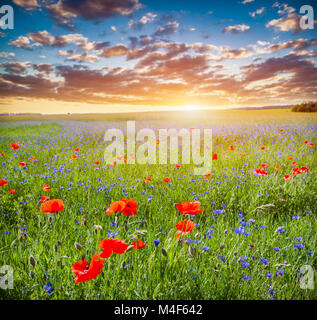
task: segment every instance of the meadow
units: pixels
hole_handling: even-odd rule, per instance
[[[241,111],[234,110],[196,114],[185,112],[173,117],[167,114],[133,115],[138,128],[213,128],[213,157],[211,174],[204,176],[193,175],[194,164],[175,166],[171,164],[163,165],[150,165],[106,164],[104,160],[105,143],[103,138],[107,128],[125,128],[125,118],[108,115],[104,118],[92,115],[56,116],[30,116],[0,117],[0,198],[0,266],[9,265],[14,269],[14,289],[0,290],[0,299],[192,299],[221,299],[300,300],[317,298],[316,275],[314,289],[300,287],[301,267],[308,264],[316,271],[317,223],[317,196],[316,161],[317,115],[279,110]],[[124,211],[122,202],[111,204],[124,198],[136,200],[137,211],[133,205]],[[182,210],[182,201],[199,201],[199,211],[195,202],[193,210]],[[124,241],[108,241],[113,247],[103,248],[97,246],[105,239],[124,239]],[[49,202],[55,199],[64,201],[45,211]],[[104,258],[98,256],[89,266],[94,254],[103,252]],[[94,263],[94,276],[86,277]],[[186,221],[180,229],[175,226],[182,221]]]

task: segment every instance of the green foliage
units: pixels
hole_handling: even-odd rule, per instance
[[[317,112],[317,101],[311,101],[309,102],[303,103],[296,105],[294,105],[291,109],[291,111],[296,112]]]

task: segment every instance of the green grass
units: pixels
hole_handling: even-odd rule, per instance
[[[254,123],[250,123],[250,114],[237,119],[228,119],[227,114],[204,122],[216,127],[213,133],[213,151],[219,158],[213,162],[212,174],[208,180],[198,176],[192,176],[193,165],[184,165],[178,170],[172,165],[125,165],[109,166],[103,160],[105,145],[102,140],[106,127],[98,127],[92,122],[85,122],[90,128],[71,126],[62,122],[33,124],[14,122],[1,124],[0,152],[6,153],[0,160],[0,179],[9,179],[9,184],[0,188],[0,265],[11,265],[14,270],[14,290],[0,290],[0,299],[233,299],[272,299],[268,291],[272,286],[274,299],[316,299],[316,276],[314,290],[300,288],[298,271],[302,265],[311,265],[316,271],[317,224],[316,213],[316,146],[311,147],[303,141],[316,142],[316,118],[294,113],[276,110],[272,113],[254,117]],[[88,282],[76,284],[70,267],[84,255],[89,262],[94,253],[99,252],[98,243],[108,236],[108,230],[118,233],[117,238],[126,239],[126,244],[141,238],[148,246],[119,255],[114,254],[106,260],[100,276]],[[186,237],[196,241],[189,244],[177,241],[175,224],[187,218],[175,210],[175,204],[185,200],[192,201],[196,196],[205,210],[192,220],[199,225]],[[124,197],[133,198],[138,202],[138,216],[126,217],[120,213],[109,216],[106,211],[112,201],[119,200]],[[53,199],[63,199],[66,210],[56,214],[41,213],[39,199],[44,194]],[[283,176],[292,172],[292,161],[309,168],[309,172],[297,175],[290,181],[284,181]],[[240,226],[238,214],[242,214],[246,221],[256,219],[246,229],[248,236],[235,234],[234,230]],[[253,170],[268,162],[268,175],[263,177],[255,176]],[[19,150],[10,150],[10,141],[24,144]],[[44,287],[50,281],[54,290],[51,295],[45,292]],[[80,148],[78,159],[71,159],[76,147]],[[153,120],[146,127],[164,127]],[[18,164],[19,160],[27,162],[27,169],[22,169]],[[53,188],[45,193],[42,187],[47,183]],[[28,261],[31,255],[37,263],[32,267]],[[167,177],[171,179],[171,187],[161,180]],[[150,176],[152,180],[144,184],[143,176]],[[213,213],[214,209],[225,209],[223,214]],[[243,267],[243,256],[247,256],[248,266]],[[294,248],[295,243],[303,243],[303,249]],[[82,250],[75,249],[75,241],[82,245]],[[284,233],[275,232],[282,225],[285,229]],[[271,263],[263,264],[260,258],[267,258]],[[189,251],[189,247],[197,249],[193,256]],[[276,275],[276,270],[284,270],[284,275]],[[94,160],[102,161],[99,167],[93,164]],[[32,163],[28,162],[31,155],[37,159]],[[8,189],[16,189],[16,194],[9,194]],[[229,145],[236,145],[235,151],[230,151]],[[95,225],[101,225],[104,230],[96,230]],[[296,241],[293,237],[302,237],[302,242]],[[167,256],[162,255],[162,247],[167,251]],[[281,167],[277,172],[274,168],[277,164]],[[161,241],[156,248],[154,240]],[[274,251],[273,247],[279,247],[281,251]],[[209,251],[201,250],[208,245]],[[247,281],[242,279],[246,276],[251,278]],[[265,150],[258,149],[264,144]],[[273,278],[266,277],[271,272]],[[302,218],[294,219],[298,215]]]

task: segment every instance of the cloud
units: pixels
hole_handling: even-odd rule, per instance
[[[164,27],[160,27],[155,31],[154,36],[161,36],[168,35],[172,34],[176,32],[179,26],[179,23],[175,21],[171,22],[168,22]]]
[[[279,7],[278,14],[282,16],[282,17],[278,19],[274,19],[270,21],[266,24],[266,28],[273,28],[276,30],[282,31],[284,32],[291,31],[294,33],[298,33],[303,30],[301,30],[299,23],[301,16],[296,13],[295,12],[295,8],[291,7],[286,4],[280,4],[276,1],[273,5],[273,7]]]
[[[249,13],[252,18],[253,16],[253,19],[256,15],[260,15],[265,11],[265,7],[260,7],[262,8],[255,10],[257,11],[251,12]]]
[[[4,68],[5,72],[12,73],[12,74],[19,73],[23,73],[25,72],[27,68],[31,66],[31,63],[29,62],[2,62],[4,63],[0,63],[0,67]]]
[[[236,34],[246,32],[250,30],[250,26],[243,24],[237,24],[239,25],[234,25],[225,27],[222,31],[223,33],[227,33]]]
[[[97,56],[90,54],[86,52],[82,53],[78,53],[73,50],[63,51],[64,50],[59,50],[58,53],[58,55],[62,56],[66,56],[66,60],[71,61],[83,63],[87,62],[88,63],[94,63],[98,61],[99,59]]]
[[[256,1],[254,0],[245,0],[240,3],[245,4],[250,3]]]
[[[15,46],[13,47],[19,48],[30,49],[31,47],[30,42],[28,38],[28,37],[23,36],[19,36],[15,41],[12,41],[8,44],[11,46]]]
[[[154,21],[157,16],[157,15],[150,12],[147,13],[147,14],[143,16],[138,20],[130,20],[129,22],[129,26],[131,29],[138,30],[138,31],[142,29],[147,23]]]
[[[27,9],[29,9],[39,6],[38,2],[36,1],[38,0],[11,0],[17,5],[23,7]]]
[[[63,25],[70,28],[74,28],[74,25],[72,21],[73,18],[80,17],[86,20],[97,20],[106,19],[115,16],[119,15],[126,16],[130,16],[136,10],[142,7],[138,0],[59,0],[57,3],[47,6],[47,9],[51,14],[58,24]]]
[[[100,54],[101,57],[110,58],[110,57],[123,56],[127,55],[129,51],[129,48],[125,45],[121,44],[117,44],[117,45],[107,48],[103,49],[101,53]]]
[[[8,52],[3,51],[1,52],[0,53],[0,58],[11,58],[15,56],[15,53],[11,52],[10,53]]]

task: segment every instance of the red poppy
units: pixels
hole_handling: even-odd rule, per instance
[[[212,159],[213,160],[217,160],[218,158],[217,154],[213,154]]]
[[[290,180],[293,178],[288,174],[289,175],[285,175],[284,178],[285,181]]]
[[[134,249],[138,249],[146,247],[146,243],[145,243],[141,240],[136,241],[138,242],[134,241],[136,242],[132,242],[132,244],[134,247]]]
[[[261,176],[267,175],[267,171],[256,168],[254,172],[254,174],[258,174],[256,175]]]
[[[308,144],[308,140],[305,140],[304,143],[307,144]]]
[[[147,177],[144,177],[144,181],[146,184],[147,181],[151,181],[151,178],[149,176],[145,176]]]
[[[293,167],[293,171],[292,174],[295,175],[302,173],[301,172],[298,167],[294,168]]]
[[[182,166],[180,164],[176,164],[174,167],[174,168],[178,169]]]
[[[112,254],[113,253],[118,254],[122,254],[126,251],[129,246],[129,245],[124,243],[124,239],[116,239],[108,238],[110,239],[105,239],[101,241],[98,245],[98,247],[103,249],[103,250],[100,255],[101,258],[107,258],[111,256]]]
[[[287,160],[293,160],[293,157],[291,156],[287,158],[289,159]]]
[[[157,140],[156,143],[158,146],[160,144],[160,140]]]
[[[291,165],[293,166],[297,165],[297,162],[295,161],[293,161]]]
[[[90,264],[85,260],[83,259],[75,263],[71,268],[71,269],[75,274],[77,277],[73,280],[77,283],[83,282],[91,280],[95,278],[99,275],[104,263],[104,259],[100,259],[100,256],[96,253],[92,258]]]
[[[313,143],[308,144],[312,147],[316,144]]]
[[[280,168],[280,166],[276,166],[275,169],[275,170],[279,170]]]
[[[16,191],[15,189],[9,189],[9,193],[13,194],[17,192]]]
[[[0,187],[4,186],[4,185],[8,184],[8,181],[4,179],[0,179]]]
[[[179,231],[176,236],[178,238],[182,237],[186,235],[193,230],[195,225],[194,224],[191,220],[186,220],[184,221],[179,222],[181,223],[176,224],[176,228],[181,231]]]
[[[77,152],[79,151],[79,148],[75,148],[74,151]]]
[[[285,130],[283,129],[279,129],[280,132],[283,132]]]
[[[17,143],[13,144],[15,143],[10,142],[10,145],[13,151],[14,150],[19,149],[19,148],[23,146],[21,145],[20,145]]]
[[[113,166],[116,165],[117,161],[115,159],[112,163]]]
[[[264,150],[265,148],[265,146],[261,146],[260,149],[260,150]]]
[[[4,153],[0,153],[0,156],[4,156],[5,154]]]
[[[234,146],[232,144],[230,147],[230,150],[234,151],[232,150],[234,150]]]
[[[41,196],[41,198],[39,202],[42,203],[43,203],[51,198],[47,196]]]
[[[170,182],[170,179],[169,178],[166,178],[162,181],[166,183]]]
[[[307,167],[303,166],[304,167],[301,167],[300,171],[301,173],[306,172],[310,171],[309,170]]]
[[[119,201],[115,201],[111,203],[109,208],[106,211],[109,216],[112,213],[121,212],[126,216],[138,215],[137,214],[137,205],[136,201],[132,198],[128,200],[124,198]]]
[[[30,161],[32,164],[34,162],[35,158],[36,157],[31,156]]]
[[[100,163],[100,161],[95,161],[94,164],[99,165]]]
[[[52,189],[51,188],[47,183],[45,186],[44,184],[43,191],[45,191]]]
[[[209,178],[211,174],[210,173],[206,173],[208,174],[205,174],[205,178],[208,179],[209,179]]]
[[[267,163],[263,163],[262,165],[261,163],[261,168],[263,168],[263,169],[268,167],[268,164]]]
[[[18,164],[23,167],[27,166],[26,165],[26,163],[24,162],[19,162]]]
[[[176,205],[176,207],[180,213],[185,214],[195,215],[195,214],[203,212],[206,209],[200,209],[200,202],[198,201],[194,201],[190,202],[186,201],[184,201],[181,203]]]
[[[53,213],[55,212],[64,210],[64,204],[62,200],[58,199],[53,199],[55,200],[49,200],[44,202],[41,206],[41,211],[44,212]]]
[[[78,157],[75,153],[73,156],[72,154],[72,158],[75,159]]]

